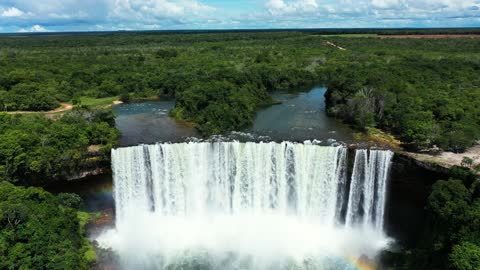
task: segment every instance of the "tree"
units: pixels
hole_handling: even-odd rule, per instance
[[[79,209],[82,203],[82,200],[80,196],[74,193],[61,193],[57,195],[58,200],[61,205],[75,209]]]
[[[463,242],[454,246],[452,252],[449,257],[450,264],[453,270],[476,270],[480,269],[480,246],[467,242]]]
[[[38,184],[42,181],[52,181],[56,179],[63,178],[76,174],[84,170],[94,168],[103,162],[108,161],[109,157],[108,153],[98,157],[98,164],[92,164],[89,159],[88,147],[93,144],[97,145],[101,148],[109,149],[116,144],[119,134],[114,125],[113,113],[107,110],[95,111],[80,109],[75,109],[58,120],[51,120],[41,115],[11,115],[0,113],[0,177],[13,182],[22,181],[23,183]]]
[[[466,157],[463,157],[461,164],[462,167],[471,168],[473,165],[473,159],[465,156]]]
[[[123,92],[120,96],[120,101],[124,102],[125,103],[129,102],[130,100],[130,94],[127,92]]]
[[[473,190],[468,190],[461,180],[451,179],[447,181],[439,180],[432,187],[432,191],[428,199],[427,207],[428,211],[427,222],[424,229],[424,233],[420,239],[418,245],[412,254],[406,254],[406,269],[478,269],[478,257],[480,237],[480,201]]]
[[[90,263],[86,255],[87,250],[91,250],[87,240],[82,234],[76,210],[58,203],[58,198],[40,188],[31,188],[16,187],[9,183],[0,180],[0,269],[88,269]]]
[[[160,49],[155,52],[156,57],[165,59],[174,58],[178,56],[178,51],[174,49]]]
[[[450,179],[449,181],[440,180],[435,183],[432,188],[432,191],[428,198],[428,207],[435,215],[439,220],[442,223],[450,230],[454,230],[463,222],[465,215],[465,209],[468,209],[471,201],[471,195],[468,189],[463,184],[461,180]]]

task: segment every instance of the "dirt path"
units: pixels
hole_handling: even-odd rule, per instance
[[[60,107],[53,110],[47,111],[17,111],[5,112],[8,114],[39,114],[50,115],[64,112],[72,110],[75,106],[73,104],[65,103],[60,103]],[[109,104],[103,107],[106,108],[116,105],[122,104],[123,102],[119,100],[115,100],[110,104]]]
[[[345,51],[348,49],[341,47],[337,45],[332,42],[328,41],[324,42],[328,45],[332,46],[340,50]]]
[[[73,109],[74,105],[66,103],[60,103],[61,107],[58,108],[53,110],[47,111],[19,111],[5,112],[8,114],[32,114],[36,113],[47,114],[53,114],[68,111]]]
[[[56,113],[68,111],[73,109],[74,105],[66,103],[60,103],[61,105],[62,106],[54,110],[46,112],[47,114],[51,114]]]

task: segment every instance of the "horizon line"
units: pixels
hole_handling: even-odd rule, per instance
[[[151,30],[145,29],[131,30],[133,29],[125,30],[109,30],[81,31],[83,30],[75,31],[56,31],[34,32],[0,32],[0,35],[38,35],[61,34],[69,34],[82,33],[86,34],[91,33],[125,33],[144,32],[148,33],[159,32],[168,32],[172,33],[179,32],[266,32],[270,31],[274,32],[289,31],[322,31],[355,30],[381,31],[386,30],[463,30],[461,29],[470,30],[480,30],[480,26],[466,26],[464,27],[350,27],[306,28],[215,28],[193,29],[159,29]]]

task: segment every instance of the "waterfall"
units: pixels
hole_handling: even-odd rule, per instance
[[[269,258],[284,256],[299,258],[328,254],[325,258],[345,253],[349,256],[358,256],[378,251],[378,243],[372,246],[372,241],[384,241],[383,227],[388,173],[392,152],[375,150],[356,150],[351,178],[347,176],[348,150],[342,146],[320,146],[307,142],[303,144],[290,142],[276,143],[203,142],[193,143],[144,145],[112,150],[112,157],[117,226],[114,237],[104,237],[103,241],[120,250],[128,245],[130,253],[136,242],[143,255],[158,252],[167,257],[193,249],[206,250],[210,253],[234,252],[255,256],[259,254],[270,254]],[[147,268],[145,262],[128,267]],[[357,236],[363,233],[368,238],[362,239]]]
[[[366,149],[361,149],[356,151],[354,164],[350,188],[350,193],[346,217],[346,225],[351,226],[361,224],[365,226],[371,225],[378,230],[383,230],[385,204],[386,202],[386,188],[390,161],[393,156],[393,152],[387,151],[370,150],[370,155]]]

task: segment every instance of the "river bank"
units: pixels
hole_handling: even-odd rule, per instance
[[[390,149],[394,151],[397,154],[405,157],[414,160],[417,165],[435,172],[442,173],[447,173],[452,166],[462,166],[470,169],[477,174],[480,175],[480,171],[475,170],[475,166],[480,165],[480,144],[477,144],[469,148],[463,153],[456,153],[435,149],[435,151],[427,152],[416,152],[408,151],[402,146],[402,142],[393,135],[381,130],[374,128],[370,128],[365,132],[355,133],[355,140],[360,141],[360,142],[356,144],[366,147],[376,147]],[[464,164],[464,158],[471,159],[472,164]]]

